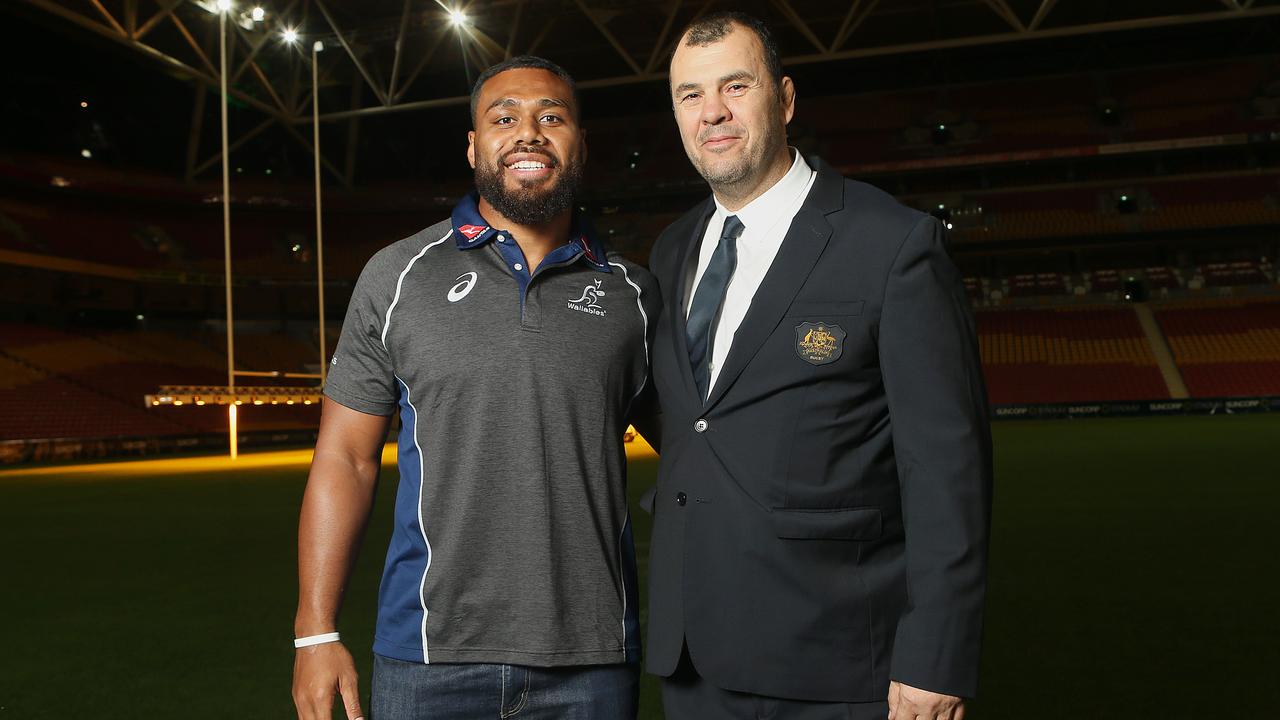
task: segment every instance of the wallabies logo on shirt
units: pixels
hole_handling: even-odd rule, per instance
[[[599,303],[600,298],[607,294],[601,288],[603,279],[594,279],[592,284],[587,285],[578,299],[567,302],[567,308],[600,316],[606,315],[606,310],[601,307]]]

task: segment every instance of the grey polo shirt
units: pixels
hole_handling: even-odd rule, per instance
[[[360,412],[382,415],[400,412],[399,481],[393,532],[382,579],[374,651],[389,657],[416,662],[478,662],[552,666],[622,662],[639,659],[637,581],[625,486],[624,432],[632,410],[647,398],[648,354],[660,302],[655,281],[647,271],[605,250],[584,225],[576,221],[570,239],[530,275],[513,238],[480,219],[474,194],[461,202],[451,218],[381,250],[367,263],[355,287],[324,391],[328,398]]]

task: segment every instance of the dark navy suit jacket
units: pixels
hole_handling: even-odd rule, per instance
[[[664,230],[652,252],[650,266],[661,286],[664,304],[653,352],[653,373],[664,417],[651,549],[647,668],[664,677],[675,670],[685,643],[700,675],[719,688],[785,698],[851,702],[885,700],[890,680],[962,697],[976,694],[983,615],[991,491],[991,452],[986,398],[971,311],[937,219],[904,206],[870,185],[846,179],[818,161],[818,176],[745,316],[707,401],[699,399],[689,365],[683,307],[702,235],[715,204],[709,199]]]

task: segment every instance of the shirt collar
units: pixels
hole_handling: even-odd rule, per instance
[[[737,211],[728,211],[713,194],[717,217],[725,218],[731,215],[737,216],[749,232],[754,226],[757,230],[769,227],[779,216],[788,212],[799,195],[805,192],[813,171],[795,148],[788,148],[794,157],[793,163],[787,173],[765,192]]]
[[[461,199],[452,211],[451,218],[456,244],[459,249],[466,250],[482,246],[500,233],[511,233],[490,226],[480,214],[478,206],[479,194],[473,190]],[[574,260],[580,257],[590,266],[602,272],[611,272],[604,246],[589,220],[575,209],[572,214],[568,243],[564,247],[574,248],[567,260]]]

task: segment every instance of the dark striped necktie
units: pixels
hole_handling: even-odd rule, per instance
[[[716,322],[719,316],[727,287],[736,267],[737,257],[736,241],[745,228],[742,222],[735,216],[728,216],[725,220],[718,244],[702,276],[694,294],[687,319],[687,337],[691,364],[700,399],[706,399],[709,388],[710,368],[709,364]]]

